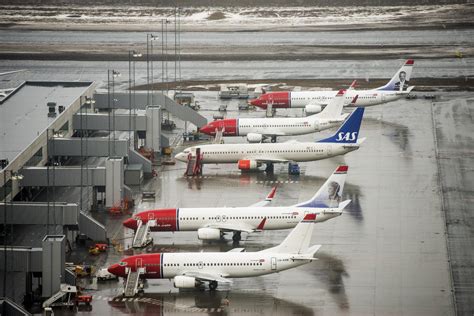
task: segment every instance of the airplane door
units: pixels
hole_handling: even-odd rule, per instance
[[[203,268],[203,263],[201,260],[198,264],[198,268],[201,269]]]
[[[220,215],[217,215],[216,217],[216,221],[219,222],[221,221],[221,219]]]
[[[148,220],[154,220],[154,213],[153,212],[149,212],[148,215]]]
[[[276,270],[277,268],[277,262],[276,257],[272,257],[271,260],[271,270]]]
[[[381,101],[382,103],[386,102],[385,94],[383,93],[381,93]]]
[[[142,258],[136,258],[136,268],[137,270],[142,267]]]
[[[222,215],[222,222],[226,222],[227,218],[226,215]]]

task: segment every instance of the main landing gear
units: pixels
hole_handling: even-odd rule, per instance
[[[235,232],[234,231],[233,236],[232,238],[234,242],[239,242],[241,239],[241,232]]]
[[[277,137],[276,136],[272,136],[271,138],[271,142],[274,143],[276,143],[277,139]]]
[[[266,162],[266,167],[265,172],[271,174],[274,172],[274,167],[273,163],[268,162],[267,164]]]
[[[210,281],[209,284],[209,289],[212,291],[216,290],[218,286],[218,282],[216,281]]]

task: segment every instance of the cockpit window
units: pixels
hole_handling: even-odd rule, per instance
[[[119,265],[121,266],[125,266],[128,264],[125,262],[120,262]]]

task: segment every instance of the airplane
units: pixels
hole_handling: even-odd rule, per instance
[[[346,90],[340,89],[335,98],[330,101],[322,112],[307,117],[287,118],[240,118],[217,120],[210,123],[200,128],[199,131],[214,137],[218,131],[223,130],[222,136],[246,136],[248,142],[253,143],[259,143],[270,137],[272,142],[276,142],[277,136],[282,136],[301,135],[325,130],[336,126],[344,121],[348,114],[341,114],[343,106]],[[356,102],[358,95],[353,98],[352,103]]]
[[[364,108],[358,108],[351,113],[335,134],[327,138],[314,142],[304,142],[290,141],[282,143],[237,144],[211,144],[189,147],[182,152],[176,155],[175,159],[182,162],[187,162],[190,158],[199,156],[201,164],[220,163],[237,163],[240,170],[257,170],[264,162],[267,166],[267,172],[273,171],[273,163],[302,162],[319,160],[345,154],[358,149],[365,138],[358,139],[360,127],[364,112]]]
[[[308,213],[304,217],[281,243],[277,246],[256,252],[244,252],[245,248],[234,248],[227,252],[195,252],[187,253],[183,252],[167,253],[140,254],[122,258],[119,263],[113,264],[107,269],[110,273],[120,277],[126,278],[134,274],[144,279],[173,279],[173,283],[176,288],[196,288],[207,282],[211,291],[218,287],[218,283],[231,284],[230,278],[252,277],[279,272],[309,263],[315,260],[314,255],[320,249],[321,245],[309,246],[317,215],[313,213]]]
[[[408,59],[400,69],[395,74],[389,82],[383,86],[374,89],[366,90],[357,90],[353,87],[354,83],[351,86],[345,96],[345,106],[349,105],[354,96],[358,95],[357,107],[362,107],[375,105],[390,102],[406,96],[411,92],[414,86],[408,86],[414,63],[414,59]],[[263,93],[259,98],[248,101],[250,104],[263,109],[267,108],[268,104],[272,104],[272,109],[285,108],[304,108],[307,114],[319,113],[336,95],[337,91],[303,91],[295,92],[283,91],[281,92],[273,92]]]
[[[305,202],[290,206],[274,207],[265,207],[274,197],[276,188],[275,186],[265,200],[247,207],[185,208],[162,209],[142,211],[123,222],[123,226],[137,231],[140,226],[146,224],[150,221],[154,221],[152,225],[148,225],[150,231],[197,231],[199,240],[220,240],[224,234],[232,232],[234,242],[240,241],[242,232],[248,233],[259,232],[266,230],[288,229],[293,227],[302,220],[305,214],[310,213],[318,214],[315,222],[323,222],[341,215],[345,207],[349,204],[350,200],[340,202],[343,191],[348,166],[342,165],[337,168],[311,199]],[[329,199],[328,194],[329,190],[337,198]]]

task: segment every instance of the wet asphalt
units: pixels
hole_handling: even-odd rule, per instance
[[[438,93],[436,102],[419,98],[415,100],[402,100],[366,109],[360,137],[368,137],[360,149],[345,156],[301,164],[302,173],[299,177],[289,176],[285,166],[276,166],[273,176],[262,172],[241,174],[234,165],[205,165],[203,177],[187,179],[183,176],[185,165],[178,162],[173,166],[165,166],[156,178],[146,181],[142,189],[156,191],[156,201],[137,201],[136,210],[164,207],[223,206],[240,206],[249,205],[263,198],[277,182],[280,186],[273,205],[291,205],[310,197],[340,163],[350,165],[343,197],[353,200],[342,216],[315,226],[311,244],[323,244],[316,256],[319,260],[301,267],[276,274],[253,278],[235,279],[231,287],[220,286],[215,294],[207,290],[177,291],[169,280],[150,280],[145,285],[145,293],[135,298],[121,298],[122,281],[108,281],[97,285],[84,281],[94,298],[91,308],[82,307],[76,312],[103,314],[149,314],[160,313],[164,315],[200,314],[213,315],[305,315],[326,314],[357,315],[378,314],[405,315],[451,315],[458,311],[467,312],[472,308],[470,292],[472,269],[464,264],[472,259],[468,218],[460,225],[450,224],[450,216],[467,216],[469,207],[464,206],[466,199],[472,198],[469,173],[473,170],[465,166],[472,148],[469,142],[472,132],[455,141],[461,130],[472,128],[467,122],[472,105],[470,93]],[[236,246],[231,241],[202,244],[194,232],[174,233],[153,233],[154,244],[142,250],[129,250],[131,235],[119,225],[126,216],[115,218],[104,216],[111,236],[121,245],[96,260],[104,267],[119,260],[123,256],[141,252],[196,251],[226,251]],[[245,236],[239,246],[249,251],[256,251],[276,245],[287,236],[288,231],[269,231]],[[203,115],[211,118],[221,101],[216,100],[215,92],[195,92],[201,102]],[[311,141],[333,132],[327,131],[323,133],[294,137],[299,140]],[[230,101],[227,117],[238,116],[237,101]],[[242,112],[240,116],[265,116],[263,111]],[[278,112],[278,115],[301,115],[300,110]],[[448,232],[454,235],[447,239],[445,217],[448,218]],[[227,142],[244,142],[243,138],[233,138]],[[452,293],[453,285],[457,295],[455,301]],[[60,314],[76,313],[64,310]]]

